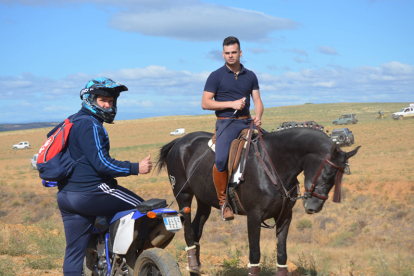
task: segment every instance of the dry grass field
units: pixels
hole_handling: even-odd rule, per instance
[[[331,132],[334,128],[331,121],[344,113],[356,113],[360,121],[355,125],[344,126],[353,131],[356,144],[342,149],[348,151],[357,146],[362,146],[357,155],[350,160],[351,175],[345,175],[343,182],[343,202],[335,205],[330,199],[319,214],[306,215],[300,201],[295,207],[288,239],[288,262],[291,275],[414,275],[414,119],[393,121],[390,114],[408,105],[404,103],[340,103],[336,104],[310,104],[265,109],[262,126],[269,131],[276,128],[283,121],[295,121],[314,120]],[[62,275],[61,270],[65,244],[62,224],[56,201],[56,188],[43,188],[36,171],[30,169],[30,158],[37,152],[50,128],[0,132],[0,275]],[[157,156],[158,148],[174,139],[169,133],[179,127],[185,128],[187,133],[197,131],[213,131],[215,115],[202,116],[174,116],[122,121],[106,126],[111,142],[111,156],[120,160],[139,161],[150,153],[153,159]],[[214,210],[206,225],[202,241],[202,275],[247,275],[248,251],[246,218],[241,216],[230,222],[221,222],[218,211]],[[155,197],[164,198],[171,202],[173,197],[166,172],[159,175],[153,174],[127,177],[119,179],[119,183],[147,199]],[[273,275],[275,271],[275,231],[263,229],[261,243],[263,269],[261,275]],[[184,275],[186,260],[183,232],[179,232],[168,250],[179,263]],[[27,140],[33,146],[26,150],[12,150],[12,145]],[[376,120],[376,113],[381,108],[388,117],[384,120]],[[298,179],[303,185],[303,175]]]

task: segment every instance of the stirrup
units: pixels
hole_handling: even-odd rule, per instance
[[[230,204],[228,203],[224,203],[221,207],[221,216],[223,221],[229,221],[234,219],[234,213]],[[227,219],[224,218],[224,211],[227,206],[233,214],[233,218]]]

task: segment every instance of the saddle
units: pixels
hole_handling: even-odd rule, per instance
[[[228,182],[231,183],[231,178],[235,179],[235,177],[233,177],[233,172],[236,172],[236,169],[239,167],[241,158],[242,157],[243,149],[246,149],[247,143],[247,138],[249,133],[249,129],[243,129],[240,133],[236,139],[234,139],[230,146],[230,150],[228,160]],[[208,145],[213,152],[215,152],[216,133],[215,133],[211,140],[208,141]],[[258,133],[256,129],[253,129],[253,136]]]
[[[228,161],[228,178],[227,182],[228,184],[227,188],[228,192],[226,194],[231,200],[230,204],[232,205],[234,214],[240,214],[244,215],[246,214],[238,196],[236,189],[239,185],[242,174],[244,164],[240,162],[242,156],[246,155],[246,149],[248,141],[249,133],[250,129],[243,129],[240,133],[236,139],[234,139],[230,146],[229,156]],[[208,144],[211,150],[215,153],[216,132],[210,141],[209,139]],[[252,136],[259,132],[253,128],[253,132]]]

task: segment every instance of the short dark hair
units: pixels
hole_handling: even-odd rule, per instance
[[[225,38],[223,42],[223,47],[226,46],[228,46],[236,44],[239,46],[239,50],[240,48],[240,44],[239,40],[236,37],[230,36],[226,38]]]

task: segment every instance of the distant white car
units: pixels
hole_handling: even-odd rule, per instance
[[[185,134],[185,129],[183,128],[179,128],[174,131],[169,134],[171,135],[180,135]]]
[[[408,108],[403,108],[397,112],[396,112],[392,114],[392,118],[395,120],[400,119],[400,120],[408,118],[414,118],[414,107],[406,107]]]
[[[27,141],[22,141],[24,142],[20,142],[17,144],[12,146],[12,147],[14,150],[21,149],[26,149],[30,148],[30,143]]]
[[[37,153],[30,159],[31,161],[31,169],[33,170],[37,170],[37,161],[38,155]]]

